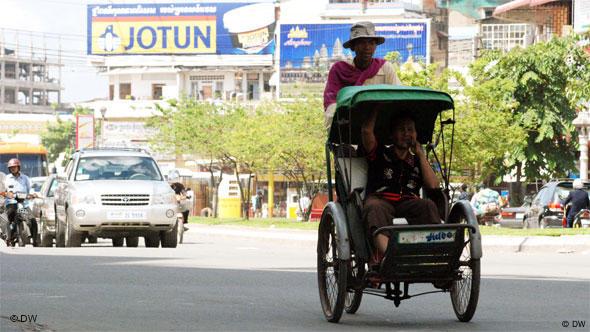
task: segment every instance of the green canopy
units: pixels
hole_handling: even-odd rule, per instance
[[[352,86],[341,89],[337,96],[337,108],[329,134],[329,141],[335,143],[361,144],[361,126],[369,110],[378,107],[379,111],[375,129],[378,139],[384,142],[388,141],[392,120],[401,115],[410,115],[415,121],[419,141],[424,144],[431,140],[437,116],[440,112],[454,108],[453,98],[446,93],[426,88],[404,86],[384,85]]]

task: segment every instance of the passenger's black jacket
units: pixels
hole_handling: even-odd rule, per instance
[[[571,208],[569,209],[567,217],[572,218],[582,209],[586,208],[590,208],[590,201],[587,192],[583,189],[577,189],[571,191],[568,196],[564,202],[564,206],[571,202]]]

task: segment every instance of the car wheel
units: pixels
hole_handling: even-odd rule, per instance
[[[52,247],[53,245],[53,236],[49,235],[47,230],[46,229],[46,224],[41,215],[40,220],[39,228],[40,238],[40,245],[43,247]]]
[[[124,238],[122,237],[118,237],[116,238],[112,238],[112,241],[113,247],[122,247],[124,243]]]
[[[152,247],[156,248],[159,247],[160,238],[158,232],[149,232],[144,238],[146,248],[147,247]]]
[[[80,247],[81,245],[82,234],[79,232],[75,231],[73,225],[69,222],[67,212],[66,210],[66,217],[65,238],[65,243],[66,247]]]
[[[64,225],[57,217],[57,213],[56,216],[56,247],[65,247],[65,238]]]
[[[542,229],[546,229],[548,226],[547,221],[543,219],[539,221],[539,227]]]
[[[136,236],[134,237],[127,237],[125,238],[126,246],[129,247],[138,247],[139,239],[140,238]]]
[[[177,220],[174,227],[171,231],[165,231],[161,232],[160,238],[162,245],[163,248],[176,248],[178,239],[177,240],[178,234],[178,229],[179,227],[183,227],[183,224],[178,220]]]
[[[92,244],[96,244],[98,240],[97,236],[93,235],[89,235],[87,236],[88,242],[88,243]]]

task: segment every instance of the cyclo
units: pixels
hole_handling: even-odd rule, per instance
[[[450,292],[451,302],[457,318],[463,322],[470,321],[475,312],[479,295],[480,278],[481,236],[475,215],[468,201],[449,202],[448,195],[454,133],[455,115],[453,99],[446,93],[423,88],[382,85],[344,87],[337,96],[337,106],[326,144],[326,162],[328,183],[329,201],[324,208],[319,224],[317,251],[317,270],[319,294],[325,318],[331,322],[338,322],[344,311],[353,315],[360,306],[363,294],[376,295],[393,301],[396,307],[404,300],[420,295],[441,292]],[[378,108],[375,132],[378,137],[387,137],[387,126],[393,117],[408,111],[415,120],[418,141],[426,146],[429,158],[433,157],[439,166],[437,172],[442,179],[444,187],[428,198],[435,200],[443,223],[428,225],[410,225],[394,218],[391,226],[381,227],[372,234],[368,234],[361,220],[361,213],[367,176],[367,164],[361,146],[361,126],[368,110]],[[370,260],[373,250],[370,238],[380,232],[389,234],[388,247],[380,264],[375,264]],[[438,285],[436,290],[410,295],[409,285],[423,283]],[[335,172],[335,183],[332,182],[332,156]],[[438,124],[438,131],[434,136],[434,126]],[[338,199],[332,196],[334,188]],[[444,136],[450,130],[450,138]],[[450,112],[450,117],[442,117]]]

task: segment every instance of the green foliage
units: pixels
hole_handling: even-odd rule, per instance
[[[228,103],[216,105],[206,102],[200,102],[184,98],[175,102],[176,107],[159,108],[160,116],[148,119],[147,126],[158,129],[160,134],[152,138],[151,145],[161,151],[191,154],[220,163],[219,169],[230,167],[239,173],[266,173],[270,171],[281,172],[294,181],[303,183],[304,190],[311,192],[318,186],[322,178],[324,169],[323,144],[326,136],[321,113],[322,107],[320,98],[308,98],[289,103],[265,102],[255,107],[251,107],[236,103]],[[240,183],[243,203],[249,202],[249,185]]]
[[[491,85],[488,94],[499,87],[505,90],[503,94],[499,96],[510,111],[505,115],[509,117],[509,125],[520,127],[523,132],[523,144],[516,144],[508,153],[504,162],[504,175],[521,164],[523,175],[531,179],[539,178],[562,177],[570,170],[574,169],[575,154],[577,149],[575,137],[577,136],[572,122],[576,115],[576,106],[590,95],[590,61],[581,48],[576,46],[576,36],[566,38],[554,38],[548,42],[534,44],[525,49],[516,48],[505,54],[489,53],[472,66],[472,72],[475,79],[475,85]]]
[[[64,121],[57,117],[55,123],[47,123],[47,130],[41,134],[41,142],[48,152],[48,161],[53,163],[57,159],[60,153],[66,152],[66,155],[70,155],[73,149],[75,137],[75,122],[68,120]]]

